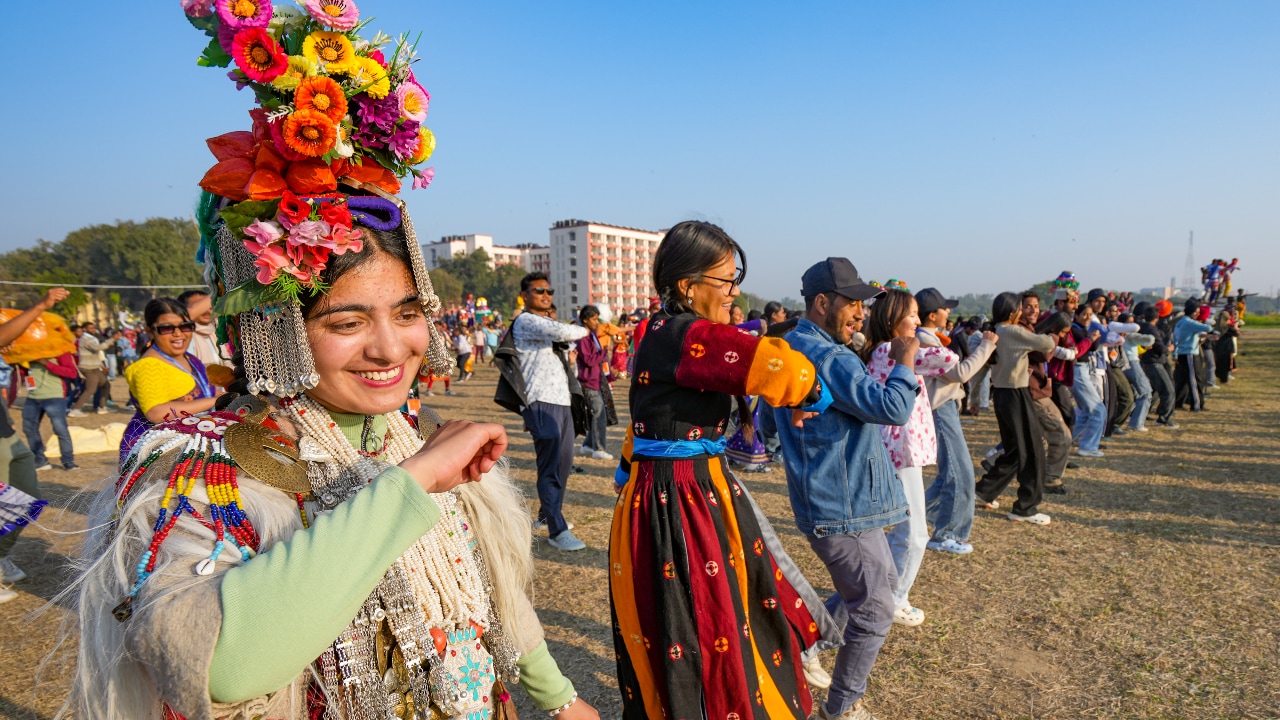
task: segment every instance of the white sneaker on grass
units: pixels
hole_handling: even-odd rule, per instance
[[[876,720],[860,699],[848,710],[838,715],[832,715],[827,711],[825,701],[819,704],[819,710],[816,716],[819,720]]]
[[[537,520],[532,523],[532,529],[535,531],[540,531],[545,530],[549,527],[545,520]],[[571,530],[575,528],[574,522],[566,521],[567,529]]]
[[[8,588],[0,587],[0,604],[8,602],[17,598],[19,594]]]
[[[566,530],[556,536],[548,539],[549,543],[554,547],[563,551],[577,551],[585,549],[587,545],[573,534],[571,530]]]
[[[951,538],[948,538],[940,542],[931,540],[926,545],[927,549],[937,551],[960,555],[968,554],[973,551],[973,547],[970,543],[957,541]]]
[[[590,453],[592,458],[598,460],[612,460],[615,458],[611,454],[606,451],[602,450],[594,450]]]
[[[1077,448],[1075,452],[1077,456],[1092,458],[1098,458],[1105,457],[1105,453],[1100,450],[1090,450]]]
[[[893,620],[894,624],[902,625],[908,627],[914,627],[924,623],[925,615],[921,609],[914,607],[902,607],[895,610]]]
[[[1007,517],[1010,521],[1026,523],[1043,526],[1048,526],[1051,522],[1051,517],[1044,513],[1036,513],[1032,515],[1026,516],[1013,513],[1009,513]]]
[[[593,449],[584,444],[578,447],[576,454],[581,455],[591,455],[594,451]]]
[[[20,581],[26,578],[27,574],[14,563],[11,558],[7,557],[0,561],[0,583],[6,584],[12,584]]]

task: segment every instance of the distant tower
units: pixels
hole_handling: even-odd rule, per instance
[[[1187,256],[1185,263],[1183,281],[1183,289],[1190,290],[1198,287],[1196,270],[1193,245],[1194,237],[1194,232],[1192,231],[1189,236]]]

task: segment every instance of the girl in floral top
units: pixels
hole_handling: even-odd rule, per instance
[[[937,443],[932,411],[927,393],[919,392],[909,421],[904,426],[880,426],[881,435],[909,503],[908,522],[895,526],[888,536],[899,579],[894,595],[895,608],[894,623],[910,626],[920,625],[925,613],[909,603],[908,594],[920,567],[929,538],[926,515],[923,467],[936,463]],[[889,290],[872,305],[867,325],[867,342],[864,351],[869,373],[880,383],[885,383],[895,363],[890,356],[890,344],[894,337],[913,337],[919,324],[917,301],[910,293],[902,290]],[[918,381],[923,388],[925,376],[940,376],[959,363],[959,356],[944,347],[920,347],[915,358],[915,370]]]

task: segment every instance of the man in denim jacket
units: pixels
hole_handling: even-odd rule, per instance
[[[863,302],[884,292],[863,282],[847,258],[830,258],[808,269],[801,280],[807,313],[784,339],[809,358],[835,402],[824,412],[806,421],[801,429],[791,425],[790,409],[775,410],[785,463],[789,493],[797,525],[830,573],[837,592],[826,603],[837,623],[845,622],[844,644],[839,650],[826,703],[821,706],[817,717],[865,720],[873,718],[862,702],[868,676],[893,620],[892,592],[898,578],[883,528],[906,520],[907,502],[879,434],[878,424],[901,425],[907,422],[920,389],[912,370],[919,343],[914,337],[894,339],[890,352],[896,364],[883,386],[870,377],[862,360],[846,346],[864,313]]]

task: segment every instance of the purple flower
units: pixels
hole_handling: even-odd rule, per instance
[[[357,106],[357,116],[360,123],[380,126],[384,131],[388,131],[398,118],[400,114],[398,98],[392,93],[380,100],[373,99],[366,93],[361,93],[353,98]]]
[[[393,131],[389,138],[387,145],[399,159],[403,160],[413,156],[418,148],[419,140],[418,132],[419,124],[415,122],[407,122]]]
[[[352,136],[352,140],[357,144],[363,147],[371,149],[378,149],[386,147],[387,143],[387,139],[386,134],[379,129],[376,125],[368,125],[357,128]]]

